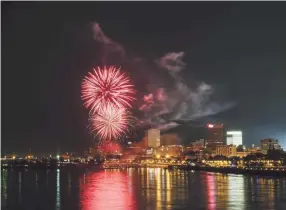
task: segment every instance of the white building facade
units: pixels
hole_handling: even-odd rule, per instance
[[[242,131],[227,131],[227,136],[226,141],[227,145],[233,145],[238,146],[243,144],[243,140]]]

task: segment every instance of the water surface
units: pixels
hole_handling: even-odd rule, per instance
[[[6,210],[75,210],[79,209],[86,210],[119,210],[194,209],[223,210],[227,209],[232,210],[257,209],[261,210],[266,209],[286,209],[286,178],[276,178],[229,174],[225,175],[217,173],[182,171],[177,170],[171,171],[164,169],[143,168],[141,169],[113,170],[101,170],[93,171],[78,169],[72,170],[68,169],[48,170],[20,170],[14,171],[2,169],[1,186],[1,209]]]

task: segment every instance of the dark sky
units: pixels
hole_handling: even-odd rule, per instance
[[[105,33],[125,46],[131,54],[148,57],[161,56],[167,52],[176,51],[185,51],[186,55],[184,59],[193,73],[184,72],[185,79],[193,75],[209,83],[222,87],[227,90],[228,97],[237,102],[237,106],[212,118],[215,121],[219,120],[231,128],[244,130],[246,144],[258,143],[261,138],[268,137],[278,138],[286,147],[286,2],[156,2],[127,2],[123,3],[105,2],[32,2],[28,3],[2,2],[2,8],[2,152],[23,152],[30,148],[34,151],[41,152],[55,151],[58,146],[61,150],[80,151],[89,146],[93,138],[89,133],[87,127],[88,111],[83,108],[80,96],[80,84],[83,77],[97,62],[98,53],[94,44],[89,23],[95,20],[100,23]]]

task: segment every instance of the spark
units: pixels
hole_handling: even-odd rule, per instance
[[[112,140],[119,139],[122,135],[128,131],[128,127],[131,116],[129,112],[123,108],[118,108],[114,106],[107,106],[99,111],[98,113],[94,114],[91,115],[91,117],[92,131],[97,133],[97,134],[101,140]]]
[[[126,75],[120,71],[120,68],[112,67],[113,66],[101,68],[99,67],[92,72],[89,72],[87,76],[83,79],[82,86],[82,98],[85,107],[90,109],[93,113],[105,110],[110,106],[115,108],[115,107],[120,109],[127,108],[131,108],[131,103],[135,100],[134,96],[135,92],[134,86],[130,83],[130,79]]]

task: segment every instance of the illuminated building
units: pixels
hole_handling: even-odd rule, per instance
[[[67,154],[69,153],[65,153],[59,156],[63,159],[64,162],[69,162],[71,158],[71,155]]]
[[[168,146],[163,146],[156,148],[155,153],[157,157],[167,157],[165,158],[172,157],[176,157],[178,158],[182,156],[183,150],[183,146],[179,145],[172,145]]]
[[[241,158],[245,157],[250,154],[252,153],[248,152],[244,151],[245,152],[236,152],[236,156]]]
[[[261,153],[261,148],[259,147],[255,147],[253,144],[251,148],[247,148],[247,150],[245,150],[251,154],[252,153]]]
[[[161,136],[160,137],[160,145],[165,145],[163,146],[172,145],[179,145],[179,137],[175,134],[165,134]]]
[[[193,151],[199,151],[203,150],[206,146],[206,141],[203,139],[199,139],[201,140],[194,141],[193,144]]]
[[[242,131],[227,131],[226,135],[227,133],[226,144],[229,145],[233,145],[237,146],[242,145],[243,141],[242,140]]]
[[[216,155],[220,155],[228,157],[236,156],[237,155],[236,146],[234,145],[219,145],[217,146],[216,147]]]
[[[159,147],[160,145],[160,130],[156,129],[150,129],[146,131],[147,142],[147,146],[153,148]]]
[[[281,150],[281,145],[280,147],[279,143],[277,139],[272,139],[268,138],[270,139],[265,139],[261,140],[261,151],[263,154],[267,154],[268,152],[268,150]]]
[[[223,145],[224,143],[224,128],[223,124],[207,124],[207,147],[213,150],[215,150],[216,146],[219,145]]]
[[[194,151],[194,147],[192,143],[189,144],[185,146],[184,147],[184,151],[187,152],[193,152]]]

